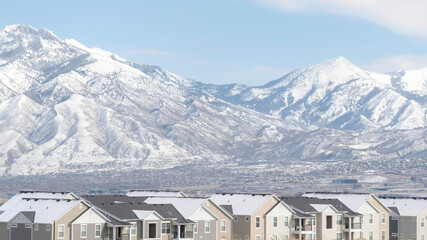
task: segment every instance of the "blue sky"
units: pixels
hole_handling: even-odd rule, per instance
[[[178,0],[92,1],[21,1],[17,0],[9,3],[0,10],[0,26],[15,24],[27,24],[37,28],[43,27],[51,30],[62,39],[73,38],[89,47],[98,47],[118,54],[123,57],[141,63],[160,66],[175,73],[203,82],[221,84],[238,82],[250,85],[261,85],[285,75],[288,71],[339,56],[343,56],[362,68],[385,72],[401,69],[417,68],[427,66],[427,21],[424,17],[425,6],[417,0],[398,1],[390,0],[390,4],[385,7],[380,4],[369,5],[373,2],[385,2],[378,0],[360,0],[361,4],[356,6],[349,0]],[[410,4],[401,6],[402,2]]]

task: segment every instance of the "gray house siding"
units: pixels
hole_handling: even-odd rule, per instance
[[[81,224],[73,224],[73,240],[97,240],[107,238],[108,233],[107,230],[106,224],[100,224],[101,226],[101,237],[95,237],[95,225],[97,224],[92,223],[90,224],[86,224],[87,226],[87,237],[81,237]]]
[[[9,239],[9,229],[7,227],[8,224],[6,223],[0,223],[0,235],[3,239],[4,236],[5,239]]]
[[[401,216],[399,219],[399,239],[402,240],[415,240],[416,238],[416,228],[417,224],[416,217],[405,217]]]
[[[27,224],[19,223],[18,222],[17,227],[11,227],[11,240],[31,240],[32,228],[30,228],[32,227],[26,228],[25,225]],[[31,224],[29,225],[31,226]]]
[[[48,224],[38,224],[38,230],[34,230],[33,232],[33,240],[48,240],[52,239],[52,231],[46,231],[46,225]],[[49,225],[52,227],[50,224]],[[33,228],[34,229],[34,225]]]
[[[389,217],[389,222],[390,228],[389,239],[392,240],[397,240],[400,238],[398,237],[399,231],[399,218],[397,217]],[[392,219],[394,218],[395,220]]]

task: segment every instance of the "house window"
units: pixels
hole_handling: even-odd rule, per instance
[[[34,230],[37,231],[39,230],[39,225],[37,224],[34,225]]]
[[[386,239],[386,232],[385,231],[381,231],[381,239],[384,240]]]
[[[363,232],[360,232],[360,238],[363,239]]]
[[[363,217],[361,216],[359,220],[360,223],[363,224]]]
[[[328,229],[332,229],[332,216],[328,215],[330,216],[326,216],[326,222],[327,220],[326,227]]]
[[[373,214],[369,214],[369,224],[372,224],[373,222]]]
[[[81,238],[86,238],[87,236],[87,226],[86,224],[82,224],[81,227],[80,231],[81,235],[80,234]]]
[[[255,240],[260,240],[260,236],[258,234],[255,238]]]
[[[226,232],[226,221],[225,220],[221,220],[221,232]]]
[[[273,235],[273,240],[277,240],[277,235],[275,235],[277,234]]]
[[[245,217],[245,221],[248,222],[249,222],[249,217],[247,217],[249,216]]]
[[[136,236],[136,223],[132,223],[132,226],[130,228],[130,232],[131,236]]]
[[[249,235],[245,235],[245,240],[249,240]]]
[[[314,240],[312,238],[312,234],[308,234],[308,240]]]
[[[316,219],[314,217],[312,220],[312,225],[315,226],[316,224]]]
[[[415,222],[416,220],[415,216],[414,218],[413,216],[411,219],[412,222]]]
[[[384,224],[385,224],[386,220],[385,214],[381,214],[381,223]]]
[[[235,221],[237,221],[237,217],[235,215],[234,220]]]
[[[369,232],[369,240],[373,240],[373,232],[371,232],[373,231]]]
[[[277,217],[274,217],[273,220],[273,227],[277,227]]]
[[[169,222],[163,222],[162,225],[162,234],[170,234],[171,232],[171,223]],[[197,231],[197,222],[194,226],[194,229],[196,233]]]
[[[25,228],[31,228],[33,226],[30,224],[25,224]]]
[[[260,217],[257,217],[255,218],[256,222],[256,228],[260,228]]]
[[[421,227],[424,227],[425,224],[424,223],[425,219],[423,218],[419,219],[422,221],[420,221]]]
[[[316,234],[314,232],[313,236],[313,240],[316,240]]]
[[[337,240],[342,240],[342,233],[337,233]]]
[[[64,225],[58,225],[58,238],[62,239],[62,237],[63,239],[65,234],[64,231],[65,230],[64,227],[65,229]]]
[[[194,233],[197,233],[198,231],[198,224],[197,221],[194,225],[193,229]],[[168,225],[170,226],[170,224]],[[170,229],[170,227],[168,228]],[[169,231],[170,231],[171,230],[169,230]]]
[[[205,220],[205,233],[210,233],[210,220]]]
[[[285,235],[285,239],[284,237],[285,240],[289,240],[289,235]]]
[[[101,237],[101,224],[95,224],[95,237]]]
[[[342,215],[337,215],[337,225],[342,225],[343,223]]]
[[[234,235],[234,239],[237,240],[238,236],[236,235]]]
[[[46,225],[46,231],[51,231],[51,226],[50,225]]]
[[[285,216],[284,226],[289,226],[289,217],[287,216]]]
[[[421,240],[425,240],[424,234],[421,234]]]

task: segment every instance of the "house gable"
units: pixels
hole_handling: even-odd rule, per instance
[[[33,222],[31,221],[21,212],[19,213],[14,217],[10,220],[10,223],[17,223],[30,224]]]
[[[217,220],[218,218],[209,211],[203,206],[199,208],[194,212],[190,215],[189,219],[193,221],[204,220]]]
[[[109,220],[97,211],[92,208],[90,209],[89,209],[75,220],[73,223],[74,224],[97,223],[105,223]]]
[[[281,202],[278,204],[269,211],[266,215],[267,216],[274,216],[285,215],[285,216],[294,214],[294,211],[290,208],[283,202]]]
[[[357,211],[359,213],[363,214],[370,213],[374,214],[375,213],[379,213],[378,209],[376,208],[371,204],[367,201],[361,205]]]

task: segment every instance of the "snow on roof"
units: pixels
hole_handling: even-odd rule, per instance
[[[204,202],[208,200],[207,198],[196,198],[168,197],[149,197],[151,198],[147,198],[144,202],[150,204],[172,204],[177,210],[184,218],[189,218],[195,211],[201,207]]]
[[[0,215],[0,222],[8,222],[16,216],[19,212],[28,211],[34,211],[35,213],[34,223],[51,224],[80,202],[82,200],[70,200],[48,199],[24,198],[20,200],[12,207],[8,209]]]
[[[155,211],[139,210],[132,210],[138,218],[139,219],[143,220],[144,219],[150,215],[150,214],[155,213]],[[156,214],[160,217],[161,219],[160,215]]]
[[[390,208],[391,207],[396,207],[398,210],[400,216],[418,216],[426,207],[427,209],[427,200],[422,199],[402,198],[380,198],[380,201],[386,206]]]
[[[152,196],[169,197],[185,197],[185,194],[180,191],[163,191],[145,190],[130,190],[126,195],[130,197],[148,197]]]
[[[323,199],[337,199],[340,201],[352,210],[356,212],[364,202],[366,202],[368,198],[368,197],[372,195],[368,193],[333,193],[313,192],[315,193],[306,193],[302,196],[305,197],[311,197]]]
[[[215,194],[209,198],[216,204],[219,205],[232,205],[233,211],[233,215],[251,215],[265,203],[269,199],[275,195],[267,194]]]
[[[28,198],[49,199],[76,199],[75,195],[71,192],[59,192],[39,191],[21,191],[21,192],[15,195],[2,205],[0,207],[0,211],[5,211],[12,207],[19,202],[24,198]]]
[[[328,204],[310,204],[310,206],[314,208],[317,212],[321,212],[325,211],[328,207],[330,207],[335,210],[335,209],[332,205]]]

